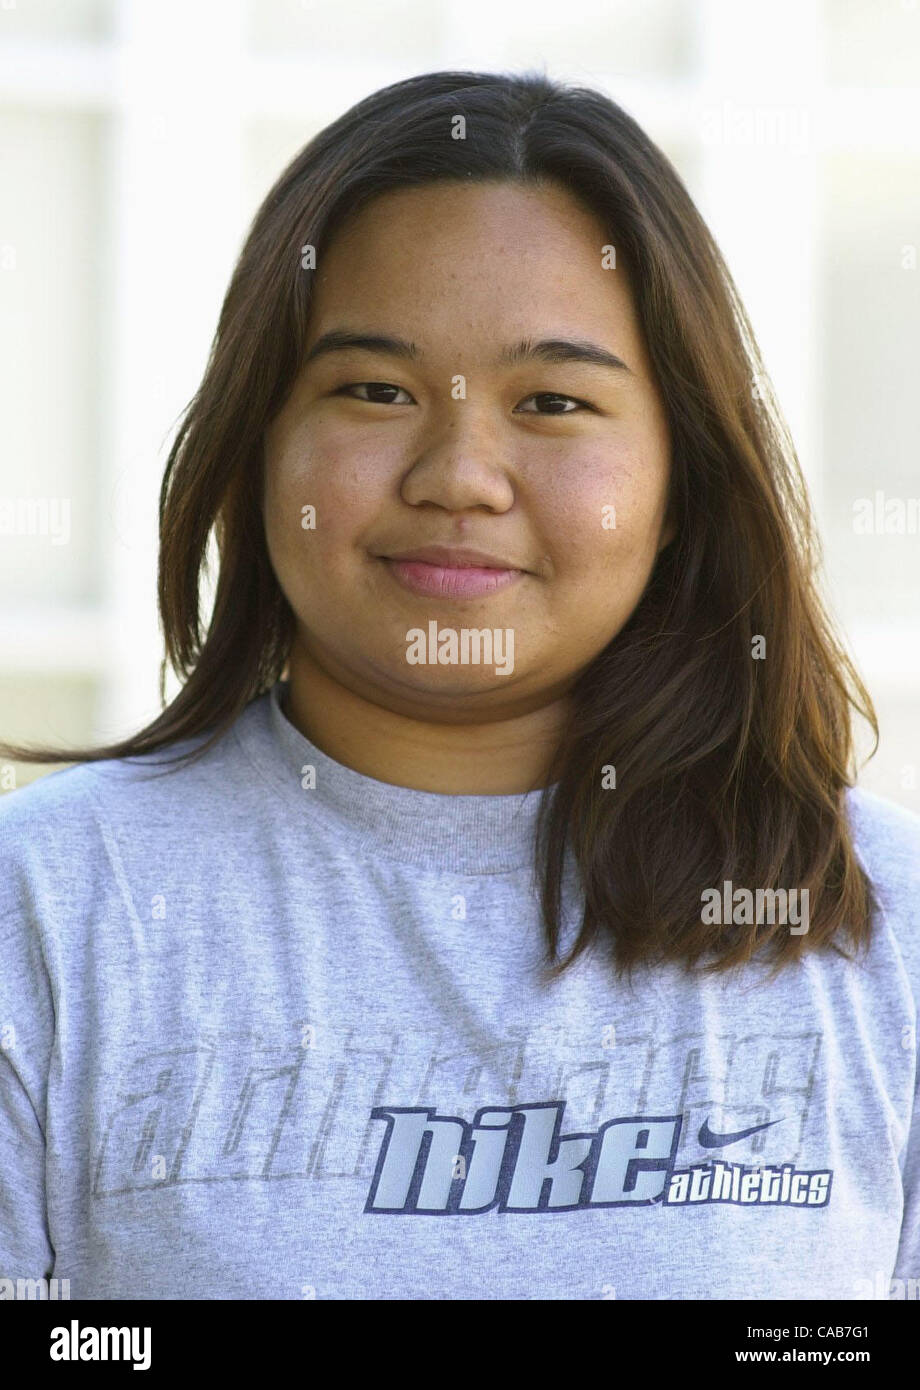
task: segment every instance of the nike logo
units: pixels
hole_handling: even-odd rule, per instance
[[[779,1120],[765,1123],[732,1133],[718,1134],[711,1130],[707,1119],[699,1130],[698,1141],[701,1146],[710,1148],[729,1145],[737,1142],[782,1121]]]

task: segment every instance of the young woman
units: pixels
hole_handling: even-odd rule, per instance
[[[178,433],[162,487],[159,595],[167,656],[183,688],[150,727],[110,748],[27,750],[35,760],[78,762],[6,797],[0,809],[0,1276],[69,1279],[71,1298],[788,1299],[887,1297],[920,1277],[920,1106],[917,1099],[920,819],[853,786],[850,713],[876,717],[829,624],[816,589],[816,541],[798,466],[728,271],[677,173],[630,117],[602,95],[534,77],[442,72],[405,80],[361,102],[303,148],[260,208],[227,292],[208,369]],[[198,583],[213,527],[221,555],[213,614],[202,630]]]

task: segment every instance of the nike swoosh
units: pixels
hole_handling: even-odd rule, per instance
[[[707,1119],[699,1130],[698,1141],[701,1146],[709,1148],[729,1145],[737,1142],[780,1122],[779,1120],[765,1123],[746,1129],[732,1133],[718,1134],[711,1130]]]

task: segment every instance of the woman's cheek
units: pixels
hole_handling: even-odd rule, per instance
[[[398,494],[399,481],[404,467],[403,452],[396,447],[382,447],[379,438],[335,437],[313,441],[309,458],[303,471],[303,485],[314,493],[324,504],[328,514],[337,510],[357,521],[362,517],[369,519]]]
[[[578,507],[569,506],[555,525],[547,517],[541,528],[551,560],[559,599],[571,604],[573,597],[621,616],[621,608],[638,600],[655,560],[655,530],[651,513],[625,500],[610,500],[610,489],[604,489]]]
[[[554,480],[552,486],[543,489],[536,508],[538,528],[548,547],[566,567],[580,571],[592,569],[619,553],[629,541],[629,528],[623,524],[631,517],[632,508],[624,498],[622,480],[611,476],[610,465],[586,464],[581,469]]]

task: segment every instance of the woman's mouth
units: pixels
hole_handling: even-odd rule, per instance
[[[451,566],[414,560],[404,560],[381,557],[395,580],[409,591],[422,596],[442,598],[467,598],[483,596],[507,587],[521,577],[525,571],[472,565]]]
[[[380,556],[393,578],[404,588],[417,595],[439,598],[468,598],[484,596],[508,587],[527,572],[507,562],[504,558],[469,549],[432,546],[389,556]]]

